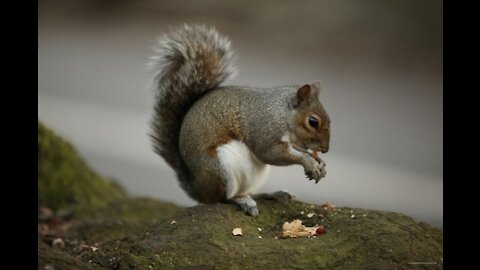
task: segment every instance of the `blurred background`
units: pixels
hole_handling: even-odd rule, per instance
[[[132,194],[163,199],[187,206],[196,204],[179,187],[172,171],[161,158],[153,152],[148,135],[153,106],[153,90],[148,88],[151,76],[146,67],[156,38],[170,28],[187,22],[214,25],[222,33],[230,37],[238,59],[239,75],[226,83],[266,87],[320,80],[323,86],[321,98],[331,118],[331,143],[329,153],[323,156],[327,166],[327,177],[317,184],[306,180],[300,166],[274,167],[267,183],[260,191],[268,192],[286,189],[296,194],[299,200],[316,203],[330,202],[338,206],[363,207],[402,212],[441,228],[443,221],[443,111],[442,54],[443,46],[442,1],[428,0],[405,0],[255,1],[212,1],[102,0],[38,0],[38,117],[52,129],[72,142],[93,168],[119,182]]]

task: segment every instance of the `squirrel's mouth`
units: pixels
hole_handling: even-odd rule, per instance
[[[310,145],[310,146],[302,142],[300,142],[296,144],[292,144],[292,147],[296,150],[300,152],[306,153],[310,155],[312,155],[312,153],[316,153],[317,156],[318,154],[319,153],[326,153],[328,150],[323,149],[322,147],[315,143],[316,144]]]
[[[292,143],[292,147],[296,150],[300,152],[306,153],[309,154],[309,153],[308,149],[309,150],[308,146],[303,143],[300,144],[302,145],[295,144],[297,143]]]

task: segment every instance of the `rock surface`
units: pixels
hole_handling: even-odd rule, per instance
[[[39,129],[39,214],[38,269],[276,269],[443,269],[443,231],[426,224],[417,222],[407,216],[397,213],[345,207],[329,208],[286,199],[276,200],[257,200],[260,213],[258,217],[247,216],[234,205],[226,204],[202,205],[186,208],[181,208],[172,204],[146,198],[132,198],[105,178],[97,175],[82,162],[73,149],[62,141],[40,124]],[[327,232],[317,237],[281,239],[275,238],[282,230],[283,222],[299,219],[307,226],[324,225]],[[78,189],[57,189],[58,181],[47,184],[40,182],[57,181],[62,172],[67,172],[72,181],[77,181]],[[92,187],[100,194],[106,194],[90,200],[88,192],[84,197],[77,190],[84,190],[81,185]],[[61,214],[64,209],[82,209],[67,217]],[[242,228],[243,236],[232,235],[233,228]],[[40,170],[41,164],[49,162],[49,170]],[[64,245],[52,244],[57,239],[61,239]],[[69,151],[67,156],[56,151]],[[41,184],[50,187],[41,189]],[[63,192],[57,197],[56,192]]]

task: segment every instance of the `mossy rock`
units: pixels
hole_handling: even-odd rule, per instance
[[[120,239],[141,234],[145,231],[156,221],[162,218],[170,216],[180,211],[182,208],[172,203],[146,198],[123,198],[110,203],[105,207],[101,207],[77,219],[73,226],[66,232],[65,236],[69,238],[92,243],[97,243],[101,244],[116,239]]]
[[[39,121],[38,128],[38,204],[52,209],[56,211],[65,209],[70,210],[74,209],[80,212],[105,205],[114,200],[124,197],[125,193],[121,187],[101,176],[88,167],[84,160],[79,156],[71,144],[56,135],[43,124]]]
[[[38,256],[38,269],[98,269],[97,265],[82,259],[86,253],[85,246],[102,245],[114,240],[141,234],[158,219],[174,214],[182,209],[174,204],[146,198],[136,198],[128,197],[121,187],[93,171],[77,153],[71,144],[58,136],[39,122],[38,131],[38,205],[55,211],[52,216],[47,219],[39,219]],[[54,239],[62,239],[63,247],[53,247],[52,243]],[[67,218],[60,213],[70,213]]]
[[[68,223],[70,228],[64,232],[58,235],[39,235],[38,246],[38,263],[39,269],[98,269],[98,265],[94,264],[92,260],[86,258],[90,257],[89,252],[93,252],[92,247],[97,247],[111,246],[118,240],[124,240],[137,235],[143,235],[155,221],[172,215],[180,211],[181,208],[171,203],[164,202],[147,198],[124,198],[111,202],[104,207],[100,207],[79,217],[76,217]],[[64,242],[63,247],[53,247],[53,240],[59,238]],[[80,249],[81,245],[85,248]]]
[[[68,233],[69,238],[79,237],[91,245],[97,242],[98,251],[89,250],[76,258],[79,263],[86,263],[95,269],[295,269],[443,269],[443,236],[441,230],[424,223],[419,223],[407,216],[397,213],[344,207],[333,210],[326,210],[319,206],[288,200],[258,200],[260,215],[256,217],[247,216],[234,205],[225,204],[201,205],[180,210],[176,209],[160,218],[161,214],[154,218],[138,219],[142,214],[132,219],[130,211],[119,211],[115,215],[101,218],[108,208],[72,227]],[[275,238],[281,232],[283,223],[295,219],[301,219],[306,226],[324,224],[328,232],[314,238],[301,238],[281,239]],[[58,250],[51,248],[60,264],[76,255],[69,250],[64,250],[65,258],[59,257]],[[244,236],[232,236],[232,229],[238,227],[242,228]],[[125,206],[131,205],[135,199],[131,199]],[[308,219],[308,213],[315,213],[312,217]],[[43,256],[51,259],[52,255],[47,254]],[[102,224],[102,220],[110,222]]]
[[[116,269],[307,269],[443,269],[443,240],[442,231],[424,223],[418,223],[409,217],[398,213],[352,208],[340,208],[335,211],[296,201],[257,200],[261,214],[257,217],[247,216],[235,206],[226,204],[204,205],[187,208],[173,216],[159,220],[141,233],[116,241],[111,241],[86,255],[84,259],[101,268]],[[282,230],[283,222],[299,218],[308,226],[322,224],[326,226],[328,232],[317,237],[282,239],[275,238]],[[232,229],[238,227],[242,228],[244,236],[232,236]],[[316,213],[309,219],[307,213]]]

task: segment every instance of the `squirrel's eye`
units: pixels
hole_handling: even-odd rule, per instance
[[[318,126],[318,119],[313,116],[309,116],[308,121],[309,125],[315,128],[319,127]]]

